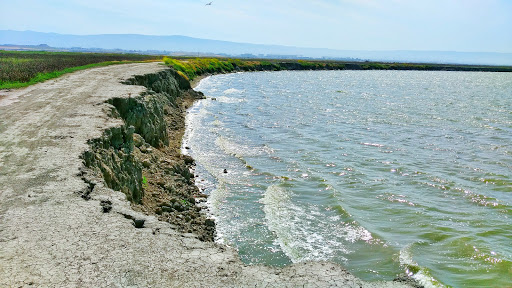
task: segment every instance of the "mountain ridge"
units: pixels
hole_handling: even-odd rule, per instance
[[[453,64],[500,65],[512,65],[512,53],[486,52],[429,51],[396,50],[390,51],[338,50],[326,48],[307,48],[290,46],[244,43],[220,40],[196,38],[183,35],[167,35],[117,34],[104,34],[84,35],[62,34],[51,32],[22,31],[10,30],[0,30],[0,44],[29,45],[36,45],[45,44],[52,47],[65,48],[79,47],[84,48],[117,49],[127,50],[148,51],[177,52],[184,52],[192,54],[219,54],[247,58],[303,58],[326,59],[353,59],[390,62],[411,62]]]

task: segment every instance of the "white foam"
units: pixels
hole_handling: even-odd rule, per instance
[[[257,156],[266,154],[272,151],[265,147],[252,147],[248,145],[239,144],[232,139],[230,139],[224,136],[220,136],[216,139],[215,143],[219,148],[227,154],[234,156],[242,160],[244,157],[251,156]]]
[[[427,288],[432,288],[445,287],[434,279],[434,278],[430,276],[426,270],[418,265],[413,259],[412,252],[411,253],[412,244],[406,246],[400,250],[399,259],[400,264],[406,268],[406,272],[409,276],[417,281],[422,285]],[[415,273],[409,268],[419,269],[419,271]]]
[[[221,96],[216,98],[216,101],[223,103],[233,104],[234,103],[240,103],[245,101],[245,99],[236,98],[224,96]]]
[[[361,227],[342,222],[339,216],[327,222],[323,219],[324,215],[318,207],[310,205],[306,207],[300,206],[292,201],[293,195],[291,191],[277,184],[269,186],[260,202],[264,205],[265,216],[268,228],[274,232],[282,249],[293,262],[312,261],[326,261],[336,257],[342,261],[347,261],[342,255],[352,253],[346,246],[346,242],[353,242],[359,240],[367,241],[371,239],[371,235],[368,231]],[[318,229],[318,225],[326,227]]]
[[[384,147],[384,145],[383,144],[375,143],[370,143],[366,142],[361,144],[365,146],[380,147]]]
[[[205,84],[206,86],[211,85],[211,80],[212,80],[211,76],[208,76],[204,78],[200,80],[200,81],[196,87],[194,87],[195,90],[200,91],[201,91],[201,90]]]
[[[219,120],[217,119],[212,122],[211,123],[212,126],[218,127],[222,127],[223,125],[223,123]]]
[[[228,89],[224,91],[223,90],[223,94],[240,94],[244,92],[243,90],[239,90],[234,88],[229,88],[231,89]]]
[[[188,156],[189,151],[184,147],[187,147],[191,141],[195,134],[195,131],[200,127],[202,118],[207,114],[207,110],[208,102],[204,100],[197,100],[187,111],[185,122],[185,131],[182,142],[181,149],[181,153]]]

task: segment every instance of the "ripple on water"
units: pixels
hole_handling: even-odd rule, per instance
[[[456,286],[481,286],[491,279],[498,286],[506,286],[512,272],[512,256],[510,220],[512,209],[512,184],[510,123],[511,91],[505,83],[511,83],[512,74],[492,73],[385,71],[327,71],[301,72],[284,71],[276,73],[245,73],[210,77],[197,88],[218,101],[200,100],[189,113],[191,131],[185,139],[192,155],[211,177],[210,204],[218,220],[219,239],[237,247],[246,263],[265,263],[275,265],[308,260],[328,260],[341,263],[357,276],[368,280],[391,279],[405,270],[427,285],[446,284]]]

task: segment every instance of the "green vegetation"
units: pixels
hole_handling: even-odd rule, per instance
[[[238,71],[267,71],[290,70],[416,70],[443,71],[489,71],[512,72],[512,67],[482,66],[458,65],[428,64],[394,63],[366,62],[352,62],[321,60],[252,59],[248,60],[225,58],[164,57],[164,62],[175,69],[187,80],[193,80],[198,76],[208,74],[228,73]],[[79,70],[100,66],[143,61],[161,61],[161,57],[136,54],[77,53],[72,52],[0,51],[0,89],[21,88]]]
[[[192,80],[196,77],[203,74],[210,73],[225,73],[234,71],[236,66],[233,66],[233,60],[229,59],[205,58],[176,59],[167,57],[164,57],[164,62],[168,65],[172,67],[179,72],[185,75],[188,80]]]
[[[142,185],[144,189],[147,189],[148,185],[148,181],[146,177],[144,175],[142,178]]]
[[[182,199],[181,202],[182,206],[187,207],[191,207],[192,205],[190,202],[184,199]]]
[[[94,53],[51,52],[44,52],[30,51],[26,52],[14,51],[0,51],[0,89],[7,89],[24,87],[50,79],[55,78],[67,73],[98,66],[103,66],[140,61],[148,61],[161,60],[161,56],[151,56],[135,54],[116,54]]]
[[[344,63],[338,62],[295,60],[246,60],[226,58],[186,58],[188,57],[176,58],[164,57],[164,62],[175,69],[189,80],[193,80],[195,77],[206,74],[227,73],[237,71],[268,71],[291,70],[338,70],[346,68]]]
[[[168,65],[172,67],[188,80],[193,80],[195,77],[206,74],[211,74],[226,73],[238,71],[267,71],[290,70],[414,70],[437,71],[478,71],[501,72],[512,72],[512,67],[483,66],[467,65],[427,64],[401,63],[369,62],[352,62],[321,60],[285,60],[279,59],[271,60],[267,59],[263,60],[255,59],[246,60],[225,58],[198,58],[184,57],[176,58],[164,57],[164,62]]]
[[[365,62],[360,65],[363,70],[442,70],[438,68],[444,67],[448,68],[448,65],[430,65],[422,64],[400,63],[389,63],[369,62]]]

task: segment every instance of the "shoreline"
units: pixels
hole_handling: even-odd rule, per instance
[[[195,88],[199,85],[202,80],[211,76],[214,76],[212,75],[202,75],[198,76],[191,81],[190,82],[191,88],[195,90]]]
[[[190,205],[170,200],[178,198],[171,191],[200,196],[190,184],[191,175],[186,171],[194,162],[188,157],[178,155],[184,128],[184,109],[197,94],[190,91],[190,83],[178,78],[172,70],[155,63],[138,63],[84,70],[19,91],[19,101],[0,108],[3,116],[0,123],[0,131],[4,137],[0,141],[0,242],[0,286],[107,287],[115,286],[126,287],[228,287],[265,286],[412,287],[416,285],[403,278],[393,281],[365,282],[355,277],[337,264],[322,262],[299,263],[282,268],[243,264],[233,248],[207,241],[200,241],[201,230],[189,232],[191,226],[173,222],[191,223],[199,218],[198,226],[211,227],[211,223]],[[151,215],[144,209],[161,209],[162,215]],[[148,196],[158,199],[148,204]],[[170,207],[159,202],[178,204]],[[161,221],[163,215],[172,221]]]
[[[398,276],[393,282],[377,281],[374,283],[380,283],[381,287],[384,287],[390,283],[397,283],[399,282],[407,285],[411,285],[411,287],[424,287],[415,280],[403,274],[402,276]],[[213,73],[215,74],[198,75],[194,80],[190,81],[191,88],[195,90],[202,80],[215,75],[220,74],[225,74],[223,73]],[[185,112],[186,114],[189,108],[190,108],[199,100],[206,99],[204,98],[196,98],[186,110]],[[312,262],[323,263],[323,261],[307,261]],[[245,71],[248,72],[262,72],[260,71]],[[188,128],[184,125],[184,132]],[[183,132],[182,137],[186,136]],[[296,265],[296,264],[287,265],[287,266]],[[272,265],[267,267],[273,267]],[[338,265],[340,264],[332,263]],[[201,91],[197,91],[201,93]],[[183,138],[182,141],[183,144]],[[371,283],[373,282],[368,282]]]

